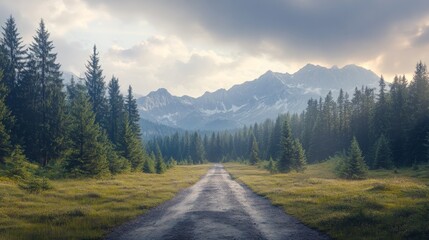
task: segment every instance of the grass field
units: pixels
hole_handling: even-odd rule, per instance
[[[149,209],[173,197],[178,191],[191,185],[207,172],[209,165],[197,165],[195,166],[177,166],[161,175],[153,174],[134,173],[119,175],[109,179],[100,180],[92,179],[71,179],[51,181],[53,189],[45,191],[39,194],[30,194],[20,189],[16,183],[0,177],[0,239],[99,239],[113,227],[144,213]]]
[[[274,205],[280,206],[288,213],[296,217],[307,225],[318,229],[337,239],[429,239],[429,166],[421,166],[418,170],[400,169],[396,173],[392,170],[369,171],[368,179],[355,181],[338,179],[333,172],[335,161],[329,161],[321,164],[310,165],[304,173],[270,174],[265,170],[253,166],[231,163],[225,164],[227,169],[235,179],[244,183],[257,193],[270,199]]]

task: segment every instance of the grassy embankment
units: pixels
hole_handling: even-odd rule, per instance
[[[419,170],[401,169],[396,173],[392,170],[384,170],[370,171],[367,180],[346,180],[338,179],[333,172],[336,163],[332,160],[321,164],[310,165],[304,173],[270,174],[265,170],[252,166],[231,163],[226,165],[227,169],[236,180],[243,182],[257,193],[270,199],[274,205],[280,206],[288,213],[296,217],[306,224],[325,232],[336,239],[429,239],[429,166],[421,166]]]
[[[18,187],[17,183],[0,177],[0,239],[99,239],[113,227],[144,213],[149,209],[173,197],[178,191],[195,183],[208,169],[210,165],[198,165],[194,166],[177,166],[161,175],[155,174],[132,173],[115,176],[109,179],[100,180],[94,179],[68,179],[51,181],[53,189],[45,191],[39,194],[30,194]]]

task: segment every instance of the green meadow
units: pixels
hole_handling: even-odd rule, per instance
[[[225,165],[229,173],[237,180],[248,186],[258,194],[270,199],[272,203],[311,227],[323,231],[335,239],[429,239],[429,165],[421,166],[417,169],[382,170],[370,171],[366,180],[348,180],[340,179],[334,174],[335,160],[331,160],[320,164],[309,165],[304,173],[272,174],[260,167],[231,163]]]
[[[196,165],[192,166],[177,166],[169,170],[164,174],[155,174],[133,173],[119,175],[106,179],[67,179],[51,181],[52,189],[36,194],[30,194],[20,188],[17,183],[6,178],[0,178],[0,239],[100,239],[114,227],[145,213],[150,209],[172,198],[182,189],[190,186],[196,182],[207,172],[209,165]]]

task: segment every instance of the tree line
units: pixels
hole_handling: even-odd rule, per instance
[[[309,99],[306,110],[299,114],[283,114],[278,116],[276,120],[268,120],[234,131],[214,132],[210,134],[193,133],[175,134],[171,136],[156,138],[148,142],[148,148],[153,149],[158,145],[165,156],[171,157],[180,162],[197,163],[206,159],[215,162],[246,159],[252,163],[257,162],[261,159],[270,160],[270,165],[277,165],[283,172],[292,169],[301,169],[305,162],[313,163],[321,161],[337,154],[347,155],[346,151],[352,145],[352,149],[356,156],[363,154],[366,165],[373,169],[380,168],[406,167],[423,163],[428,161],[429,137],[429,80],[427,66],[420,61],[416,66],[413,78],[409,83],[405,76],[395,76],[392,83],[388,85],[381,75],[378,89],[366,87],[356,88],[352,96],[340,89],[335,100],[332,92],[328,93],[325,98]]]
[[[13,175],[26,175],[30,165],[42,167],[38,170],[49,176],[103,176],[128,171],[164,172],[167,166],[159,152],[153,157],[146,153],[141,137],[137,104],[130,85],[126,96],[121,95],[118,77],[113,76],[106,86],[100,62],[99,54],[95,45],[86,65],[85,77],[81,79],[71,79],[71,83],[65,87],[53,43],[42,19],[30,45],[25,46],[18,32],[14,18],[10,16],[3,27],[0,50],[0,170],[4,169]]]

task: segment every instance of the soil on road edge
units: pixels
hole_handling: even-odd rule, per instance
[[[274,206],[266,199],[256,194],[246,187],[233,180],[221,164],[215,164],[201,180],[191,187],[184,190],[171,200],[151,210],[146,214],[113,230],[105,239],[121,239],[125,240],[138,239],[175,239],[179,240],[200,239],[306,239],[312,240],[321,239],[330,239],[327,235],[323,234],[304,225],[294,218],[286,214],[279,208]]]

